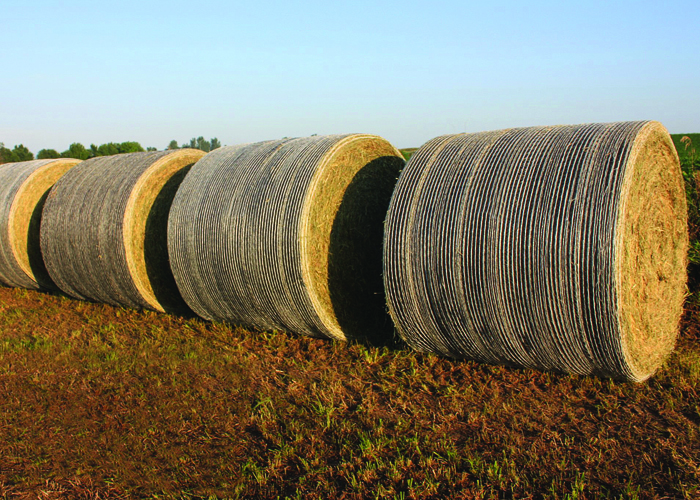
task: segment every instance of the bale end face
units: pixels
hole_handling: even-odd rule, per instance
[[[82,160],[74,159],[59,159],[44,165],[33,172],[22,185],[15,195],[9,214],[9,240],[15,259],[24,273],[41,288],[55,288],[43,262],[40,246],[40,231],[41,215],[44,203],[51,188],[60,177]]]
[[[641,129],[634,142],[623,182],[616,240],[618,299],[620,330],[623,355],[630,371],[630,378],[636,381],[645,380],[657,370],[673,349],[679,329],[679,324],[686,292],[688,239],[686,198],[679,160],[674,146],[666,129],[659,122],[649,122]]]
[[[350,135],[340,142],[325,156],[310,186],[300,225],[304,280],[307,284],[310,297],[316,311],[331,337],[341,340],[365,338],[380,341],[393,327],[385,308],[382,278],[382,254],[383,224],[394,185],[405,162],[400,152],[388,142],[376,135]]]
[[[205,155],[203,151],[192,149],[181,149],[164,156],[149,167],[139,179],[131,192],[124,214],[124,222],[123,239],[127,264],[134,284],[145,302],[154,310],[161,312],[177,312],[187,308],[173,291],[176,287],[169,270],[169,261],[167,251],[167,219],[172,201],[179,186],[190,167]]]

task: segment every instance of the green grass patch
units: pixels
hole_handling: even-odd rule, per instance
[[[700,159],[700,133],[690,133],[686,134],[671,134],[671,137],[681,159],[682,163],[691,160],[695,160],[696,164]],[[688,140],[683,141],[684,136],[688,138]]]
[[[403,156],[406,161],[408,161],[411,157],[417,150],[419,148],[407,148],[399,150]]]
[[[678,152],[686,190],[686,196],[688,207],[688,228],[689,232],[688,273],[689,303],[700,303],[700,134],[672,134],[671,136]]]

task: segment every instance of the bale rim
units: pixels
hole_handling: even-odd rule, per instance
[[[124,213],[124,221],[123,240],[127,265],[135,286],[149,306],[161,312],[165,312],[164,306],[154,292],[153,280],[157,279],[153,272],[149,273],[149,264],[147,260],[150,251],[147,247],[147,238],[149,222],[155,217],[161,218],[160,224],[166,228],[170,203],[156,204],[157,200],[165,196],[171,201],[189,168],[205,155],[202,151],[190,149],[182,149],[161,158],[152,164],[137,181],[133,188]],[[154,208],[162,207],[162,213],[154,213]],[[167,250],[167,242],[165,247],[161,246],[162,250]]]
[[[623,352],[634,378],[639,381],[648,378],[672,351],[680,328],[679,322],[686,293],[686,277],[688,241],[687,210],[684,185],[680,173],[680,162],[668,131],[659,122],[649,122],[639,132],[634,142],[623,183],[615,245],[616,263],[616,279],[619,289],[620,332]]]

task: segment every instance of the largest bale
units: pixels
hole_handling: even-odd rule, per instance
[[[174,200],[169,221],[168,244],[174,276],[184,299],[195,312],[206,319],[227,322],[265,330],[283,330],[314,336],[340,339],[361,338],[382,341],[394,331],[385,308],[382,279],[381,246],[384,219],[393,187],[404,162],[399,152],[386,141],[376,136],[355,134],[288,139],[221,148],[209,154],[195,165],[181,186]]]
[[[174,312],[186,310],[171,273],[167,253],[167,216],[175,193],[190,166],[204,155],[202,151],[189,149],[171,151],[130,153],[86,160],[63,176],[54,186],[45,204],[41,229],[41,247],[48,272],[58,287],[69,296],[122,306]]]
[[[409,344],[420,350],[481,361],[581,374],[595,374],[636,381],[645,380],[661,365],[675,344],[685,294],[687,233],[685,193],[678,158],[668,132],[658,122],[629,122],[621,123],[526,128],[439,137],[425,144],[411,159],[399,179],[388,213],[384,245],[386,286],[390,311],[399,331]]]
[[[40,229],[42,209],[49,191],[57,180],[81,160],[60,158],[27,161],[0,165],[0,284],[31,289],[50,289],[55,288],[46,270],[40,250]]]

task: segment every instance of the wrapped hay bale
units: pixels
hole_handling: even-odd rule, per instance
[[[388,214],[384,240],[385,280],[390,312],[402,337],[415,349],[473,360],[581,374],[593,374],[637,381],[647,379],[662,363],[674,346],[685,294],[687,233],[685,193],[678,158],[668,132],[657,121],[529,128],[446,136],[429,141],[412,157],[398,181]]]
[[[204,155],[202,151],[190,149],[168,151],[133,153],[93,158],[85,161],[62,177],[51,192],[45,204],[41,232],[41,247],[48,272],[58,287],[67,294],[80,299],[104,302],[114,305],[163,311],[180,311],[185,307],[172,277],[167,257],[167,217],[173,197],[188,168]]]
[[[207,319],[232,323],[265,330],[284,330],[308,335],[341,339],[364,337],[379,338],[392,333],[393,327],[386,311],[381,275],[383,224],[392,190],[404,162],[399,152],[386,141],[376,136],[358,134],[288,139],[221,148],[210,153],[193,167],[176,195],[169,219],[168,244],[174,276],[184,299],[194,312]]]
[[[43,206],[49,191],[57,180],[81,160],[62,158],[27,161],[0,165],[0,284],[31,289],[49,289],[54,288],[43,261],[39,244],[41,216]]]

